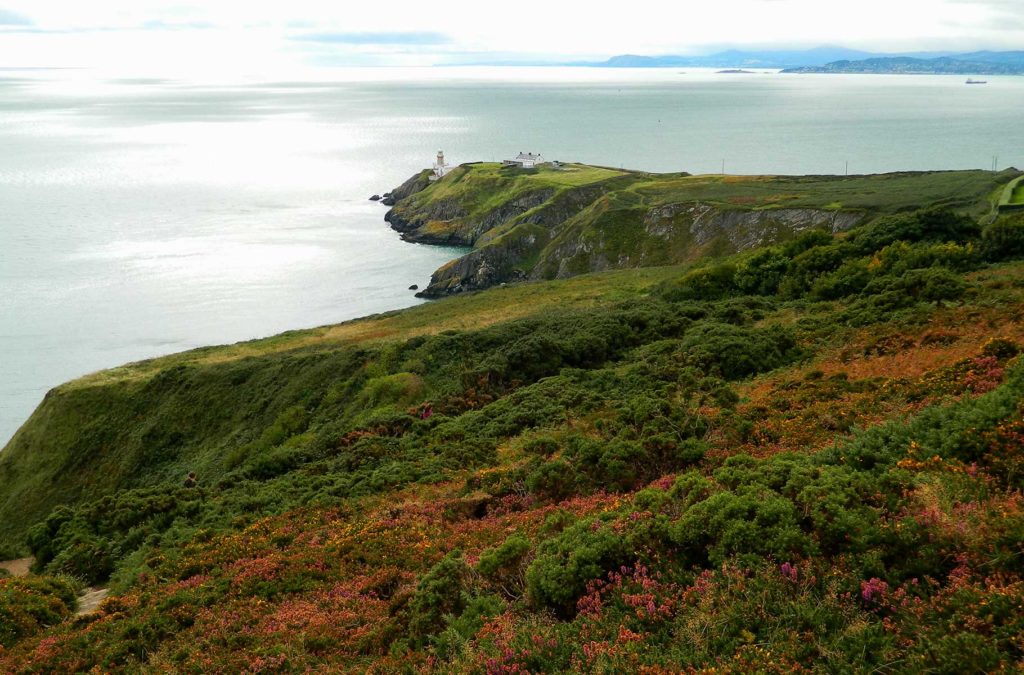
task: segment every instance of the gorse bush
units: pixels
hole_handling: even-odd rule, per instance
[[[682,567],[715,568],[727,562],[755,568],[762,559],[793,560],[822,555],[843,555],[866,574],[884,576],[893,584],[928,575],[939,578],[949,574],[953,541],[936,541],[931,531],[900,520],[890,521],[884,515],[908,508],[909,477],[899,466],[909,447],[923,448],[923,453],[960,462],[977,462],[981,445],[967,436],[983,437],[1017,415],[1016,405],[1024,395],[1024,368],[1017,366],[1007,384],[992,394],[948,408],[930,409],[908,424],[893,423],[864,433],[821,455],[780,455],[764,461],[741,455],[728,458],[709,480],[697,474],[683,474],[651,513],[650,505],[635,505],[577,524],[541,546],[526,575],[533,601],[562,613],[571,612],[590,584],[622,565],[638,561],[646,565],[668,556]]]
[[[991,260],[1009,260],[1024,257],[1024,215],[1018,214],[1000,218],[985,228],[982,234],[982,247],[987,258]]]
[[[930,209],[916,213],[884,217],[852,230],[847,236],[837,240],[827,233],[818,231],[806,233],[784,246],[761,249],[735,264],[723,263],[695,270],[661,287],[661,295],[671,301],[694,300],[714,300],[741,295],[780,295],[791,299],[806,298],[832,300],[888,295],[874,304],[879,311],[909,306],[919,301],[924,302],[957,299],[959,295],[950,276],[975,269],[985,260],[1001,260],[1020,256],[1015,237],[1019,221],[1005,218],[988,227],[984,234],[973,220],[946,209]],[[904,301],[895,298],[895,294],[910,294],[912,300]],[[878,320],[857,315],[855,323]]]
[[[0,655],[3,648],[12,646],[19,640],[40,632],[47,627],[56,624],[70,616],[75,610],[78,584],[68,577],[29,577],[25,578],[0,578]]]
[[[458,550],[447,555],[431,569],[420,581],[414,594],[409,603],[409,631],[414,640],[420,640],[440,632],[445,628],[446,617],[460,614],[465,607],[464,587],[469,569]]]

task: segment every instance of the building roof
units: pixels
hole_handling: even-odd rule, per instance
[[[520,152],[518,156],[514,159],[519,160],[531,160],[542,159],[541,154],[525,153]]]

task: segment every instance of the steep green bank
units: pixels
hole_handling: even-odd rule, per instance
[[[467,164],[434,183],[421,173],[394,191],[397,201],[385,219],[409,241],[473,246],[475,251],[438,269],[422,296],[437,297],[485,288],[512,281],[565,278],[594,271],[683,263],[707,255],[723,255],[789,239],[809,229],[824,228],[836,233],[877,216],[932,206],[947,206],[978,216],[991,212],[1000,190],[1020,172],[1011,169],[1001,173],[977,171],[907,173],[848,177],[692,176],[685,174],[651,174],[570,164],[527,169],[490,164]]]
[[[97,374],[58,388],[0,458],[0,495],[40,496],[36,502],[7,499],[1,517],[24,531],[42,572],[113,584],[114,593],[95,615],[67,621],[66,583],[0,584],[0,615],[19,622],[0,649],[0,672],[625,672],[826,672],[887,671],[896,663],[921,672],[1016,672],[1024,662],[1022,446],[1024,393],[1024,218],[1015,214],[984,224],[950,210],[930,209],[876,219],[839,234],[816,228],[780,243],[688,265],[615,271],[488,290],[377,317],[250,343],[185,353]]]
[[[328,327],[287,333],[276,337],[224,347],[205,348],[104,371],[55,388],[0,454],[0,548],[15,553],[24,546],[24,532],[58,505],[90,500],[122,489],[182,484],[188,472],[195,471],[205,485],[215,484],[228,473],[273,451],[286,458],[294,445],[308,445],[305,430],[326,425],[347,430],[373,424],[377,416],[402,415],[413,404],[459,393],[464,385],[450,355],[435,357],[437,364],[402,357],[408,340],[425,340],[447,331],[478,330],[492,324],[571,307],[591,309],[641,296],[648,287],[669,277],[667,270],[636,270],[609,276],[580,278],[572,281],[495,290],[490,296],[457,298]]]

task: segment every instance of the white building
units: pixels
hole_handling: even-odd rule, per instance
[[[434,165],[432,170],[433,172],[430,178],[433,181],[443,178],[450,170],[450,166],[446,163],[443,151],[438,151]]]
[[[524,153],[520,152],[515,158],[508,160],[504,160],[503,164],[507,166],[518,166],[522,168],[534,168],[541,165],[546,164],[546,160],[539,154],[529,153]]]

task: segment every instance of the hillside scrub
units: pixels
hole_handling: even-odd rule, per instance
[[[112,583],[116,593],[88,620],[62,621],[70,611],[50,602],[3,645],[0,670],[303,671],[310,668],[388,672],[632,672],[714,668],[726,672],[886,670],[897,663],[921,671],[1011,671],[1023,666],[1024,429],[1024,407],[1024,269],[1011,245],[1015,220],[1001,220],[983,229],[955,213],[929,210],[887,216],[841,234],[812,230],[767,247],[659,272],[638,292],[569,295],[562,306],[487,325],[320,348],[305,346],[238,359],[151,364],[153,374],[52,396],[21,438],[64,438],[60,425],[89,420],[79,437],[37,451],[95,492],[40,489],[21,537],[37,558],[37,572]],[[23,456],[0,460],[0,478],[13,475]],[[481,296],[454,307],[484,312]],[[198,485],[183,485],[186,470],[197,470]]]

